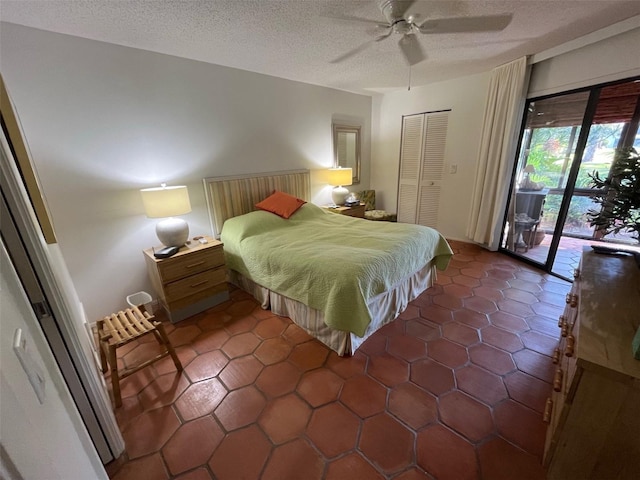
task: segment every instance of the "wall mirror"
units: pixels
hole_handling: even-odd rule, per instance
[[[360,180],[361,146],[361,127],[345,125],[333,124],[334,167],[339,167],[352,168],[353,176],[352,184],[358,184]]]

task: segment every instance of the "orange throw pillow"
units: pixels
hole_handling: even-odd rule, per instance
[[[287,219],[301,207],[306,201],[280,191],[274,191],[274,193],[254,206],[259,209],[273,213],[283,218]]]

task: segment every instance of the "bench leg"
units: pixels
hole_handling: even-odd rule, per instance
[[[116,408],[122,406],[122,400],[121,395],[119,374],[118,370],[116,353],[116,349],[114,345],[110,345],[108,348],[109,358],[109,363],[111,371],[111,376],[114,401]]]
[[[167,337],[166,333],[162,324],[156,325],[156,330],[162,340],[162,342],[171,356],[178,372],[182,371],[183,368],[174,348]]]

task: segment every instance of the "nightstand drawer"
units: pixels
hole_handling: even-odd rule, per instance
[[[219,247],[191,253],[188,257],[180,256],[167,259],[158,264],[159,273],[163,283],[169,282],[205,271],[219,266],[224,265],[224,253],[222,247]]]
[[[200,292],[210,289],[226,281],[226,268],[223,266],[212,270],[208,270],[167,284],[165,288],[165,294],[166,302],[170,303],[176,300],[193,295]]]

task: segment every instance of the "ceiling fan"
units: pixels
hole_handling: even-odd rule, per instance
[[[382,29],[386,29],[385,33],[373,39],[368,41],[340,56],[334,59],[331,63],[339,63],[357,54],[377,42],[383,41],[395,34],[400,36],[398,44],[402,53],[408,64],[412,66],[425,60],[426,56],[418,38],[418,34],[432,34],[498,31],[503,30],[512,20],[512,14],[428,19],[421,22],[419,14],[407,14],[410,7],[414,4],[416,0],[378,0],[378,6],[387,23],[380,22],[364,18],[349,16],[333,17],[343,20],[362,22],[376,25]]]

